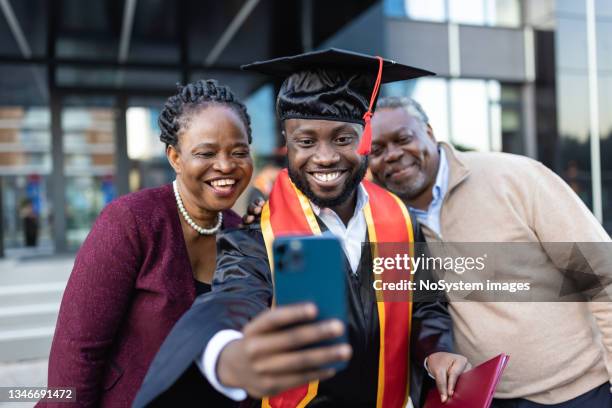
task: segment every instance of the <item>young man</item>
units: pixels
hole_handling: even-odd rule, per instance
[[[610,257],[610,238],[590,212],[564,181],[540,163],[525,157],[501,153],[457,152],[447,143],[437,143],[426,114],[419,104],[409,98],[382,98],[373,119],[373,139],[370,168],[376,181],[397,195],[415,211],[428,242],[443,241],[449,243],[481,242],[506,243],[527,243],[538,265],[530,268],[512,256],[501,257],[495,265],[496,278],[501,281],[516,281],[527,275],[532,286],[543,290],[570,273],[573,280],[585,279],[585,289],[595,283],[603,289],[595,292],[591,302],[571,302],[558,299],[532,299],[540,302],[485,302],[451,301],[449,308],[453,319],[457,351],[468,357],[472,364],[479,364],[503,351],[511,356],[496,393],[493,408],[528,408],[546,406],[561,408],[585,407],[596,408],[612,408],[610,385],[612,366],[606,367],[603,357],[612,362],[612,306],[606,293],[612,286],[612,271]],[[585,252],[558,251],[569,246],[562,243],[584,243]],[[593,332],[593,318],[598,323],[599,335]],[[586,253],[588,263],[582,262]]]
[[[372,283],[372,257],[368,245],[362,250],[364,242],[374,245],[384,242],[413,242],[420,239],[420,232],[401,201],[380,187],[364,181],[370,144],[369,123],[380,83],[413,78],[431,73],[378,58],[336,50],[329,50],[251,64],[244,69],[286,77],[277,98],[277,114],[282,123],[287,144],[289,169],[279,174],[259,225],[225,234],[218,238],[218,261],[212,293],[201,297],[172,331],[151,368],[134,406],[143,406],[177,381],[195,360],[209,382],[219,391],[235,400],[243,400],[248,396],[263,400],[263,406],[290,408],[298,406],[334,407],[338,406],[399,407],[419,403],[425,362],[444,400],[451,397],[457,377],[469,365],[464,357],[451,353],[453,343],[450,319],[442,302],[378,302]],[[313,304],[269,308],[273,304],[272,275],[269,264],[272,238],[288,233],[317,234],[329,230],[340,239],[346,256],[345,268],[348,291],[348,320],[346,328],[340,321],[313,322],[317,312]],[[306,347],[338,336],[348,332],[349,344],[321,347]],[[338,373],[321,367],[340,361],[348,361],[348,368]]]

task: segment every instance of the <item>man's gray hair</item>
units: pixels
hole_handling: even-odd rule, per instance
[[[425,125],[429,124],[429,118],[420,104],[412,98],[405,96],[400,97],[396,96],[389,96],[380,98],[376,106],[377,109],[388,108],[403,108],[407,110],[410,115],[418,117]]]

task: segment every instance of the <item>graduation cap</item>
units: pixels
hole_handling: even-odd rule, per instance
[[[292,119],[318,119],[357,123],[365,125],[358,151],[361,155],[369,154],[371,142],[370,120],[376,104],[380,84],[436,74],[425,70],[405,65],[379,57],[332,48],[324,51],[317,51],[243,65],[242,69],[285,78],[278,95],[276,107],[279,120]]]

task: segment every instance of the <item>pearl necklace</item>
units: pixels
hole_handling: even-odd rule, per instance
[[[217,218],[217,222],[215,226],[211,228],[205,228],[200,226],[195,223],[188,213],[184,207],[182,200],[179,194],[178,189],[177,181],[174,179],[173,184],[174,193],[178,208],[183,217],[190,227],[191,227],[201,235],[214,235],[220,228],[222,224],[223,216],[221,212],[218,212]]]

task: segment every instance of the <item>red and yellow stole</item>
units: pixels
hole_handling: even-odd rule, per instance
[[[380,337],[377,408],[405,407],[409,397],[409,359],[412,306],[411,299],[401,302],[384,302],[383,293],[379,292],[377,306],[379,315]],[[315,215],[306,196],[292,183],[285,168],[278,176],[269,199],[262,211],[261,226],[270,265],[273,274],[272,244],[275,237],[285,235],[300,235],[321,234]],[[413,256],[414,242],[412,223],[405,205],[394,195],[368,181],[362,181],[369,196],[369,202],[363,209],[367,225],[370,244],[373,257],[394,257],[397,253],[397,245],[378,245],[382,243],[406,243],[406,252]],[[318,380],[282,393],[276,396],[264,398],[261,405],[265,408],[303,408],[316,397],[318,389]],[[384,279],[384,273],[376,278]]]

